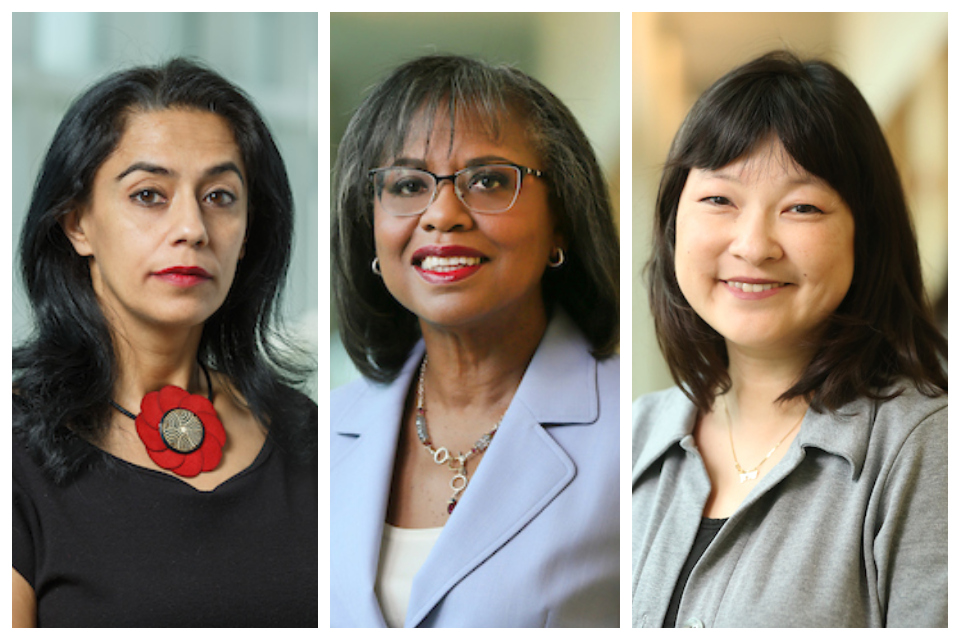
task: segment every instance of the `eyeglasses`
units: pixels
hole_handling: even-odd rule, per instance
[[[481,213],[499,213],[509,210],[515,203],[519,195],[523,177],[531,174],[538,178],[544,175],[542,171],[510,163],[499,163],[467,167],[451,175],[440,176],[425,170],[406,167],[387,167],[370,170],[369,175],[373,182],[376,196],[385,212],[395,216],[413,216],[422,214],[437,198],[440,183],[444,180],[450,180],[460,201],[471,211]]]

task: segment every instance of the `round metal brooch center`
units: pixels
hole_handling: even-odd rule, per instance
[[[201,446],[204,436],[204,427],[197,415],[186,409],[179,408],[171,410],[165,414],[161,421],[159,428],[160,435],[169,448],[183,454],[187,454],[196,450]]]

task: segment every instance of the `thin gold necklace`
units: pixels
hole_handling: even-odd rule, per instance
[[[732,454],[734,459],[735,466],[739,475],[739,479],[741,484],[747,481],[751,481],[757,478],[759,469],[771,456],[793,431],[799,427],[803,420],[805,413],[800,418],[795,425],[792,426],[781,439],[752,470],[744,470],[738,461],[734,446],[731,422],[724,394],[720,398],[723,404]]]

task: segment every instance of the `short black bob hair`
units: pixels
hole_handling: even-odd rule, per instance
[[[679,289],[675,271],[676,214],[681,193],[691,168],[715,170],[749,154],[772,135],[777,137],[794,161],[811,174],[824,180],[844,199],[855,219],[854,274],[850,289],[831,319],[811,361],[792,387],[781,396],[781,401],[803,396],[816,411],[835,411],[859,396],[883,399],[894,397],[882,390],[904,379],[929,396],[946,392],[946,340],[936,326],[923,286],[916,239],[897,170],[879,124],[859,91],[843,73],[823,60],[802,61],[790,52],[774,51],[733,70],[710,87],[693,106],[673,141],[661,180],[656,206],[652,257],[647,266],[649,297],[658,340],[675,380],[701,411],[710,412],[715,395],[730,388],[725,340],[695,313]]]
[[[333,287],[342,340],[349,355],[364,377],[383,382],[394,379],[421,333],[417,318],[394,299],[370,266],[375,256],[373,228],[373,192],[367,174],[402,151],[411,123],[422,113],[429,119],[448,116],[452,133],[457,116],[466,116],[484,124],[495,139],[502,123],[513,117],[522,119],[532,142],[543,160],[549,186],[549,207],[568,246],[564,266],[546,271],[542,285],[548,310],[556,303],[565,309],[591,343],[595,357],[603,358],[614,354],[619,340],[619,241],[614,224],[610,195],[590,143],[569,110],[543,85],[517,69],[459,56],[431,55],[406,62],[377,85],[357,109],[340,143],[334,171],[331,239]]]
[[[310,444],[295,442],[294,431],[312,402],[291,388],[307,373],[293,359],[275,328],[275,314],[289,262],[293,228],[293,199],[284,163],[265,123],[248,97],[220,75],[191,60],[174,59],[160,66],[131,68],[102,78],[74,101],[60,123],[42,164],[20,239],[20,268],[34,314],[35,330],[31,338],[13,351],[15,426],[36,457],[58,481],[62,481],[96,452],[83,440],[96,441],[106,427],[117,367],[109,328],[92,287],[87,259],[77,254],[60,225],[64,215],[89,201],[96,171],[119,144],[130,114],[168,109],[190,109],[219,114],[231,128],[243,160],[248,188],[248,235],[244,255],[223,305],[205,324],[198,354],[200,361],[226,375],[258,419],[270,427],[270,437],[297,455],[310,455]],[[304,437],[316,443],[316,420],[312,432]]]

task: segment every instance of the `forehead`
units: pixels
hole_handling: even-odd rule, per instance
[[[513,117],[509,112],[499,115],[462,110],[452,113],[448,107],[441,107],[432,112],[421,109],[409,122],[403,142],[394,157],[407,157],[427,159],[456,159],[462,156],[498,155],[518,163],[537,163],[539,157],[521,118]]]
[[[205,111],[182,109],[165,109],[157,111],[134,111],[126,115],[123,132],[115,150],[104,164],[138,159],[186,165],[203,164],[215,160],[230,160],[242,166],[240,152],[229,124],[224,117]]]

